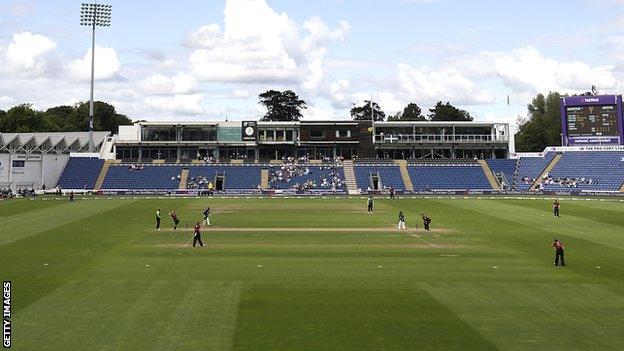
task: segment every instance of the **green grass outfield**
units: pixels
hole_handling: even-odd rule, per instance
[[[375,215],[366,214],[364,198],[314,199],[143,199],[80,199],[74,203],[51,199],[0,201],[0,278],[12,281],[13,350],[502,350],[624,350],[624,202],[562,199],[562,218],[551,216],[551,199],[377,199]],[[184,227],[200,220],[203,206],[212,206],[214,227],[203,230],[204,248],[183,247],[192,236]],[[179,210],[183,230],[171,231],[171,219],[163,217],[164,231],[153,230],[155,208]],[[553,267],[552,239],[564,241],[568,267]],[[399,232],[394,227],[399,209],[406,213],[408,232]],[[423,234],[419,216],[423,211],[433,219],[432,232]]]

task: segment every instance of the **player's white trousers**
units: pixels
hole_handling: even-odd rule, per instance
[[[401,230],[406,230],[406,226],[404,221],[399,221],[398,225],[398,229]]]

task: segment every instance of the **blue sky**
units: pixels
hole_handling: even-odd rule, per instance
[[[410,101],[426,109],[439,100],[448,101],[471,112],[476,119],[514,121],[526,112],[526,105],[536,94],[555,90],[567,93],[587,91],[594,83],[602,93],[621,93],[624,74],[624,0],[516,1],[404,0],[373,1],[351,0],[319,0],[315,1],[259,0],[192,1],[109,1],[113,6],[113,26],[97,32],[96,98],[113,103],[119,111],[135,119],[171,120],[246,119],[262,116],[263,110],[257,103],[257,95],[268,89],[293,89],[308,102],[309,108],[304,115],[308,119],[346,119],[351,105],[371,96],[389,113],[395,113]],[[70,104],[88,99],[90,32],[78,24],[80,1],[0,0],[0,109],[26,102],[41,109],[60,104]],[[508,94],[512,105],[505,103]]]

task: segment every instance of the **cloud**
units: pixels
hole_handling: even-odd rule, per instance
[[[219,24],[215,23],[211,24],[202,26],[195,31],[190,34],[186,40],[185,44],[191,47],[211,49],[221,42],[221,32]]]
[[[198,92],[199,90],[198,84],[195,78],[189,74],[184,72],[180,72],[172,77],[167,77],[161,74],[155,74],[139,82],[138,87],[141,92],[148,94],[162,95],[173,94],[193,94]]]
[[[329,89],[329,93],[330,99],[335,107],[344,108],[349,107],[351,101],[348,101],[349,98],[348,93],[349,85],[350,85],[349,81],[344,79],[340,79],[331,83]]]
[[[13,97],[7,96],[0,96],[0,109],[5,109],[5,110],[13,106],[15,102],[15,100]]]
[[[341,111],[339,111],[332,107],[322,106],[322,104],[310,104],[306,110],[302,111],[303,119],[306,120],[342,120],[351,118],[348,113],[344,113]]]
[[[204,96],[201,92],[196,94],[186,95],[158,96],[151,96],[144,99],[142,105],[147,108],[158,112],[162,112],[172,114],[197,115],[205,113],[205,109],[202,104],[202,101]]]
[[[13,39],[7,48],[0,48],[2,55],[0,62],[8,72],[13,74],[36,75],[43,73],[46,65],[45,55],[57,47],[57,44],[52,40],[41,34],[33,34],[29,32],[13,33]]]
[[[246,99],[252,96],[252,94],[246,89],[235,89],[232,94],[233,97],[239,99]]]
[[[304,22],[303,27],[308,30],[309,34],[304,45],[310,47],[321,45],[326,42],[334,40],[345,41],[350,31],[350,24],[346,21],[339,21],[338,27],[332,30],[322,19],[320,16],[314,16]]]
[[[112,48],[103,47],[95,45],[95,80],[110,80],[118,78],[118,74],[121,68],[121,64],[117,56],[116,50]],[[66,67],[67,71],[72,78],[77,81],[86,81],[90,79],[91,65],[91,50],[90,48],[82,58],[71,61]]]
[[[484,89],[480,88],[471,80],[458,71],[452,68],[442,68],[437,70],[433,70],[426,67],[415,68],[407,64],[401,63],[397,66],[398,71],[399,87],[399,95],[401,95],[407,100],[416,100],[425,103],[434,103],[437,101],[449,101],[455,104],[462,105],[473,105],[493,103],[495,99],[491,93]]]
[[[31,1],[17,0],[12,1],[6,1],[2,4],[0,4],[0,12],[10,15],[12,17],[21,17],[33,15],[35,7]]]
[[[551,91],[557,91],[563,93],[575,93],[589,90],[593,84],[603,89],[613,89],[618,81],[614,75],[614,66],[610,65],[591,66],[581,61],[570,61],[566,62],[544,57],[534,46],[527,46],[508,52],[483,52],[472,57],[463,57],[455,64],[476,76],[482,76],[497,77],[502,79],[503,83],[517,93],[543,93]]]
[[[332,29],[318,16],[312,17],[300,25],[290,19],[286,13],[278,13],[269,6],[265,0],[228,0],[225,5],[224,14],[224,26],[222,31],[218,24],[210,24],[199,28],[189,35],[185,43],[196,49],[189,55],[189,62],[193,74],[203,81],[236,82],[245,83],[299,84],[307,91],[313,91],[322,84],[325,74],[324,62],[327,50],[324,45],[330,41],[345,40],[351,27],[344,21],[339,22],[337,28]]]

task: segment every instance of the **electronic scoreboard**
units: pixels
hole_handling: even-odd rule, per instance
[[[607,95],[605,96],[583,96],[565,97],[561,99],[562,137],[563,145],[615,144],[622,145],[622,141],[624,122],[622,111],[622,97],[619,95]]]

